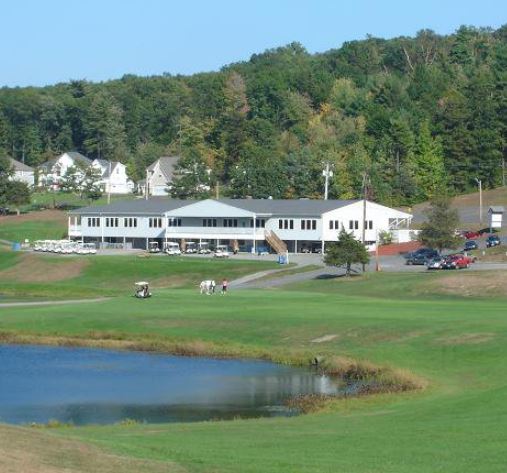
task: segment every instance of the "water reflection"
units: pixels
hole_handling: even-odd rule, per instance
[[[76,348],[25,346],[0,346],[0,421],[11,423],[44,423],[53,419],[78,425],[94,423],[101,424],[115,423],[127,418],[143,422],[184,422],[214,419],[231,419],[237,417],[286,416],[295,414],[283,406],[290,396],[305,394],[336,394],[348,389],[337,380],[304,369],[251,360],[219,360]]]

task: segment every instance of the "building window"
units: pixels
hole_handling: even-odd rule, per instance
[[[359,224],[358,220],[350,220],[349,223],[349,229],[352,230],[357,230],[359,228]]]
[[[137,218],[124,218],[124,227],[131,228],[133,228],[137,227]]]
[[[180,218],[169,218],[167,223],[168,227],[181,227],[182,225],[182,219]]]
[[[223,227],[237,227],[238,225],[238,220],[236,219],[223,219]]]
[[[119,218],[115,217],[106,217],[105,222],[105,226],[108,227],[118,227],[119,225]]]
[[[330,220],[329,223],[329,229],[332,230],[339,230],[339,221],[337,220]]]
[[[255,220],[256,224],[256,228],[265,228],[266,220],[267,219],[257,219]],[[253,228],[254,222],[254,221],[252,218],[250,221],[250,228]]]
[[[367,229],[372,230],[373,228],[373,221],[371,220],[366,220],[365,223],[365,229]]]
[[[312,219],[313,220],[301,220],[300,225],[301,230],[316,230],[317,226],[317,221]]]
[[[280,219],[279,222],[279,229],[286,229],[284,230],[290,229],[294,229],[294,221],[291,219]]]
[[[162,228],[162,218],[158,217],[156,218],[149,218],[149,227],[152,228]]]
[[[87,218],[88,222],[88,227],[100,227],[100,218],[97,217]]]
[[[213,219],[209,218],[207,219],[203,219],[203,227],[217,227],[217,219]]]

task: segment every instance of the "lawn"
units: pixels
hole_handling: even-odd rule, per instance
[[[76,337],[86,343],[95,340],[151,342],[155,348],[172,347],[182,344],[195,344],[216,353],[267,357],[282,361],[307,360],[316,355],[327,357],[341,355],[377,364],[401,368],[425,379],[429,385],[425,390],[402,394],[374,396],[336,401],[323,412],[289,419],[238,420],[230,422],[66,428],[51,430],[33,443],[50,442],[66,438],[90,443],[96,448],[140,461],[167,461],[168,471],[180,466],[190,472],[362,472],[504,472],[507,443],[507,411],[505,407],[507,392],[507,334],[506,299],[497,297],[486,299],[431,294],[431,290],[445,274],[428,275],[424,274],[378,274],[365,278],[313,281],[282,290],[234,290],[226,297],[199,297],[194,289],[160,289],[151,300],[139,301],[125,295],[109,300],[85,305],[10,309],[0,314],[0,330],[5,336],[46,337],[45,341]],[[313,341],[324,335],[337,335],[322,344]]]
[[[66,212],[58,210],[44,210],[18,216],[8,216],[6,217],[0,216],[0,240],[22,242],[26,239],[31,241],[49,239],[62,239],[67,237],[67,216]]]

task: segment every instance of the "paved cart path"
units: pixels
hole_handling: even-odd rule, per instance
[[[102,296],[102,298],[88,299],[65,300],[49,301],[41,301],[19,302],[14,302],[0,303],[0,308],[19,307],[28,306],[26,307],[33,306],[61,305],[70,304],[77,304],[93,302],[99,302],[104,301],[109,299]]]

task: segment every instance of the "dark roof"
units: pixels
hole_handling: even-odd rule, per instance
[[[80,153],[75,151],[69,151],[71,152],[66,152],[41,164],[39,167],[42,168],[50,169],[63,154],[66,154],[76,161],[80,162],[84,165],[91,165],[93,161]]]
[[[92,160],[78,152],[74,151],[70,151],[62,154],[59,157],[63,155],[63,154],[67,154],[68,155],[76,161],[80,162],[84,164],[88,164],[88,165],[92,163]]]
[[[504,213],[504,207],[502,206],[490,206],[489,210],[493,213]]]
[[[263,215],[319,216],[326,212],[357,202],[357,200],[284,200],[258,199],[219,199],[218,202],[238,208]],[[159,214],[190,205],[200,201],[192,200],[185,200],[171,199],[167,197],[153,197],[149,199],[142,199],[119,201],[109,205],[85,207],[71,212],[71,214]]]
[[[116,166],[120,164],[119,162],[111,162],[111,167],[109,170],[109,161],[105,161],[105,169],[102,175],[103,178],[109,178],[110,176],[110,170],[112,175],[112,173],[113,173],[116,167]]]
[[[286,200],[264,199],[218,199],[222,203],[260,214],[279,215],[310,216],[315,216],[357,202],[357,200],[336,200],[298,199]]]
[[[152,214],[159,215],[168,211],[177,209],[196,202],[192,200],[186,200],[170,199],[166,197],[153,197],[149,199],[140,198],[133,200],[126,200],[115,202],[109,205],[84,207],[70,212],[70,214],[86,215],[107,214]]]
[[[147,168],[148,171],[153,171],[158,161],[162,173],[169,183],[171,181],[174,173],[174,169],[179,160],[179,156],[168,156],[164,157],[161,157]]]
[[[8,158],[12,166],[16,172],[33,172],[34,170],[33,168],[23,163],[13,159],[14,158]]]

